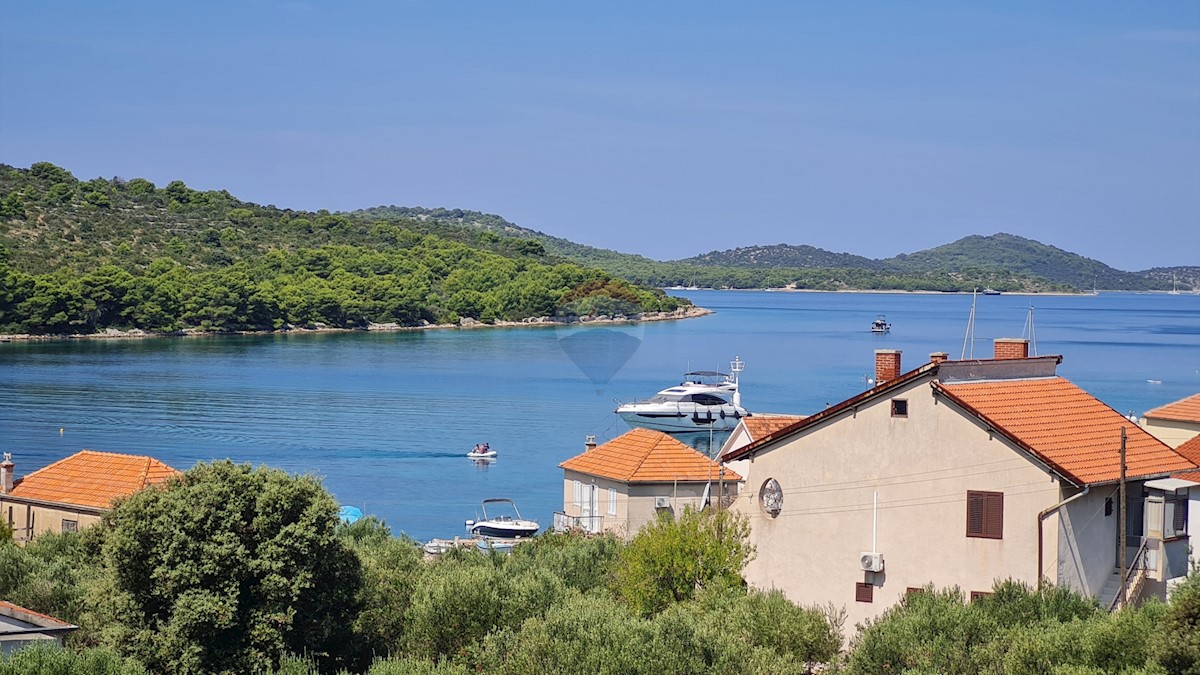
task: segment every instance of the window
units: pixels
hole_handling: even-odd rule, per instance
[[[1114,507],[1113,497],[1109,497],[1105,499],[1104,511],[1104,515],[1108,517],[1113,515]]]
[[[581,481],[575,480],[573,483],[573,502],[575,507],[580,508],[582,507],[583,499],[583,493]]]
[[[61,522],[61,531],[65,533],[66,532],[76,532],[78,529],[78,521],[74,520],[63,519]]]
[[[1187,536],[1187,528],[1188,502],[1186,497],[1168,494],[1164,503],[1165,513],[1163,538],[1168,539]]]
[[[911,596],[919,594],[926,593],[926,588],[922,587],[907,587],[905,594],[907,596]]]
[[[908,417],[908,411],[907,400],[903,399],[893,399],[891,402],[891,415],[894,417]]]
[[[874,586],[870,583],[856,582],[855,598],[857,602],[864,602],[869,603],[873,602],[873,590]]]
[[[617,515],[617,490],[614,488],[609,488],[608,493],[609,491],[608,515]]]
[[[1003,492],[967,491],[967,514],[966,537],[972,537],[998,539],[1003,539]]]
[[[975,602],[978,600],[991,596],[993,594],[990,592],[976,591],[970,591],[970,602]]]

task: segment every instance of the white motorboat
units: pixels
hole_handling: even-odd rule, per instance
[[[878,334],[890,332],[891,324],[886,319],[885,315],[877,315],[877,316],[871,325],[870,331]]]
[[[466,520],[466,526],[471,535],[491,538],[512,539],[528,537],[536,533],[540,527],[538,522],[522,518],[513,501],[505,498],[484,499],[482,503],[482,516],[480,520]],[[487,512],[490,505],[492,509],[492,515]]]
[[[730,431],[736,427],[740,419],[752,415],[741,404],[739,376],[746,365],[736,356],[729,374],[712,371],[696,371],[685,373],[685,379],[681,384],[662,390],[648,400],[619,404],[615,411],[631,426],[647,428],[667,432],[692,432],[701,430]]]
[[[471,459],[482,460],[493,459],[497,457],[497,452],[491,449],[489,443],[479,443],[472,450],[468,452],[466,456]]]

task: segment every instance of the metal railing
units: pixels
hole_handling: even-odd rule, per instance
[[[1108,608],[1110,612],[1128,605],[1132,599],[1138,598],[1146,581],[1148,568],[1147,561],[1147,538],[1142,537],[1142,541],[1127,570],[1121,571],[1125,579],[1124,588],[1124,595],[1119,588]]]
[[[553,518],[552,529],[556,532],[565,532],[574,530],[592,533],[596,533],[601,531],[603,524],[603,516],[598,515],[586,516],[572,516],[560,511],[553,514]]]

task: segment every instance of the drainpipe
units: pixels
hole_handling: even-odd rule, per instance
[[[1037,556],[1037,588],[1039,592],[1042,588],[1043,550],[1043,522],[1046,517],[1072,501],[1086,495],[1090,492],[1090,485],[1085,485],[1082,491],[1049,507],[1039,512],[1037,522],[1038,537]]]

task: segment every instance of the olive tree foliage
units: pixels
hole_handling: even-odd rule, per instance
[[[878,618],[868,622],[852,643],[845,670],[850,673],[985,673],[1062,675],[1066,673],[1153,673],[1185,671],[1162,670],[1153,657],[1156,640],[1168,608],[1159,601],[1113,614],[1101,611],[1092,600],[1062,588],[1047,587],[1039,591],[1013,581],[997,582],[992,596],[967,603],[958,587],[910,594]]]
[[[677,520],[668,513],[662,513],[657,521],[643,528],[622,551],[612,586],[615,594],[621,598],[638,614],[646,616],[660,612],[671,604],[691,599],[701,588],[742,587],[744,583],[741,572],[754,555],[753,547],[748,543],[749,525],[745,516],[728,511],[711,510],[697,511],[688,506]]]
[[[1191,675],[1200,675],[1200,569],[1193,569],[1186,580],[1173,590],[1169,610],[1164,616],[1156,650],[1157,661],[1169,672]]]
[[[49,642],[18,649],[8,656],[0,655],[0,675],[146,675],[146,669],[135,660],[123,658],[115,652],[105,649],[93,649],[81,651],[60,648]]]
[[[198,465],[164,486],[135,493],[105,516],[104,561],[111,573],[106,605],[106,640],[156,673],[245,673],[271,669],[284,653],[306,654],[327,668],[340,665],[353,641],[351,627],[358,613],[362,571],[356,556],[336,534],[337,504],[315,478],[223,461]]]

